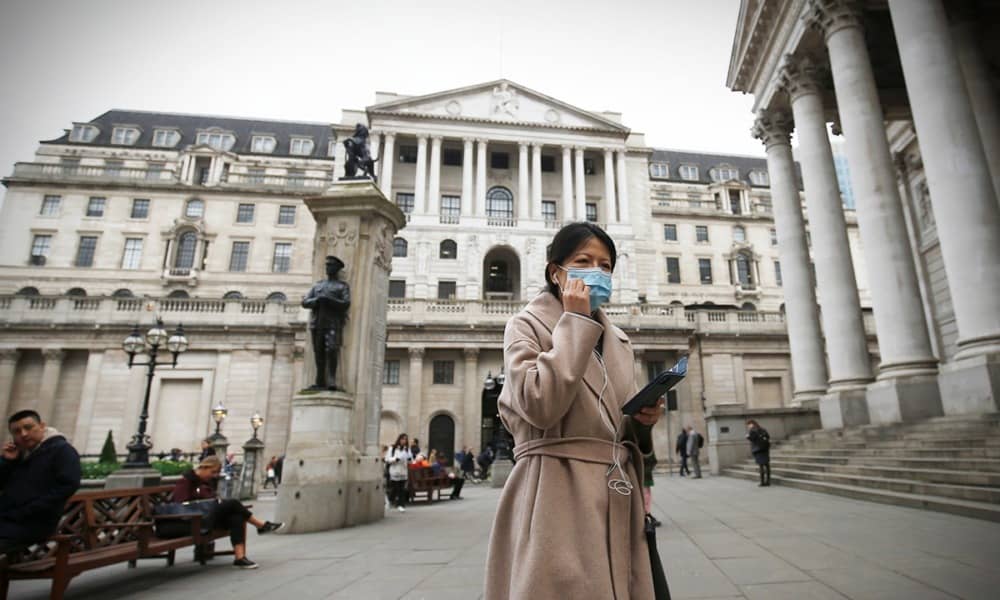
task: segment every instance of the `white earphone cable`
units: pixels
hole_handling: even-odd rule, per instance
[[[613,425],[609,417],[604,410],[603,397],[609,383],[607,369],[602,357],[596,349],[592,351],[602,369],[603,383],[598,399],[598,411],[604,424],[612,435],[612,463],[605,474],[610,477],[617,469],[617,477],[612,477],[608,482],[608,487],[619,494],[626,496],[631,494],[633,486],[620,462],[618,441],[621,425],[625,419],[620,420],[618,429]]]

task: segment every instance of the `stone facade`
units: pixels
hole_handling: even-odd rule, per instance
[[[819,258],[815,242],[802,235],[798,271],[778,262],[784,252],[773,189],[775,174],[764,159],[657,149],[621,123],[621,114],[587,111],[511,82],[503,80],[422,96],[380,94],[366,111],[345,110],[340,123],[326,125],[115,111],[76,126],[63,137],[42,143],[33,163],[18,163],[7,179],[0,250],[0,392],[11,389],[6,409],[39,403],[84,452],[97,453],[109,428],[121,445],[135,427],[143,373],[128,370],[120,343],[135,322],[145,325],[161,314],[169,327],[182,321],[193,346],[176,368],[156,371],[151,417],[155,452],[176,445],[189,450],[210,428],[209,408],[221,401],[230,411],[223,430],[235,444],[249,437],[253,410],[265,416],[266,457],[282,452],[287,438],[292,394],[303,387],[307,314],[297,304],[311,283],[315,225],[302,200],[328,187],[343,158],[340,143],[360,121],[369,125],[381,192],[405,211],[408,223],[393,241],[379,441],[386,443],[403,431],[440,450],[484,445],[496,430],[495,407],[483,402],[483,381],[501,371],[503,324],[542,287],[546,245],[562,223],[587,218],[607,228],[620,252],[608,314],[628,332],[636,349],[636,371],[641,379],[690,353],[690,375],[677,391],[678,410],[656,428],[659,453],[666,457],[682,422],[701,427],[706,406],[790,407],[815,396],[815,375],[792,369],[785,311],[788,286],[812,290],[810,255]],[[844,250],[859,282],[867,276],[854,212],[837,206]],[[877,363],[867,286],[857,284],[857,312],[865,364]],[[788,211],[798,210],[804,228],[813,213],[803,214],[799,174],[793,164],[783,172]],[[320,231],[328,246],[352,243],[350,230]]]

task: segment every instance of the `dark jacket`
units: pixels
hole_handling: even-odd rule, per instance
[[[199,479],[192,469],[184,472],[172,491],[172,498],[174,502],[184,502],[192,500],[209,499],[216,497],[215,482],[211,483],[205,483]]]
[[[683,456],[687,456],[687,443],[688,435],[686,431],[682,431],[678,436],[677,441],[675,447],[676,452]]]
[[[770,448],[770,441],[768,432],[764,429],[760,427],[755,428],[750,430],[747,436],[751,444],[751,450],[752,454],[756,454],[768,452]]]
[[[81,467],[78,453],[61,434],[56,433],[42,441],[37,448],[26,457],[11,461],[0,460],[0,538],[29,543],[43,541],[55,532],[66,501],[78,490],[81,479]]]

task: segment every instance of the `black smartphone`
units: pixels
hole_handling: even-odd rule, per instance
[[[658,375],[622,407],[622,412],[627,415],[633,415],[639,412],[642,408],[655,406],[660,398],[681,381],[685,377],[687,368],[688,359],[685,355],[674,366]]]

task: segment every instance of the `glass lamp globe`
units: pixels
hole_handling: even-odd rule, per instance
[[[252,416],[250,420],[252,428],[256,431],[258,429],[264,424],[264,418],[256,411]]]
[[[138,329],[138,325],[135,325],[131,333],[125,338],[122,344],[122,347],[125,352],[131,355],[142,351],[144,344],[143,339],[140,334]]]
[[[484,388],[487,390],[493,390],[496,386],[496,382],[492,376],[491,372],[489,372],[484,382]]]
[[[153,347],[162,345],[167,339],[168,335],[162,325],[162,321],[158,320],[156,324],[146,332],[146,342],[149,346]]]
[[[496,382],[498,385],[503,386],[505,382],[505,376],[502,370],[501,371],[496,378]]]
[[[184,334],[182,325],[179,324],[177,328],[167,341],[167,347],[170,352],[177,354],[185,352],[188,348],[188,340]]]
[[[229,411],[220,403],[213,408],[211,412],[212,416],[214,420],[217,424],[221,424],[225,419]]]

